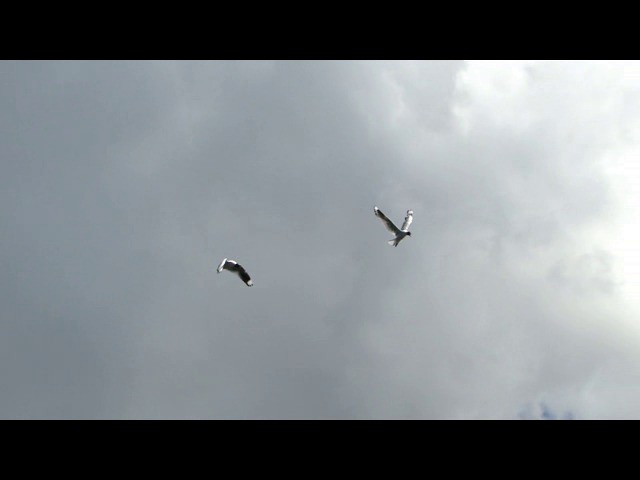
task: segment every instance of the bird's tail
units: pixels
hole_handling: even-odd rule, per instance
[[[392,246],[397,247],[398,241],[398,239],[396,238],[393,239],[388,241],[387,243]]]

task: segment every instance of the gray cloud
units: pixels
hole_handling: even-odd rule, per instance
[[[602,174],[602,158],[612,144],[632,134],[620,127],[639,114],[618,98],[636,98],[627,89],[586,106],[582,102],[597,89],[599,76],[577,93],[568,84],[587,69],[582,63],[509,67],[501,85],[463,62],[315,62],[5,62],[0,65],[0,154],[4,173],[0,179],[2,306],[0,418],[517,418],[538,404],[579,417],[637,416],[630,379],[637,374],[637,336],[619,299],[615,252],[593,240],[590,228],[603,222],[614,206],[612,184]],[[375,203],[399,223],[408,207],[414,210],[413,236],[396,249],[386,246],[388,235],[372,213]],[[256,282],[251,290],[228,273],[217,275],[214,268],[224,256],[241,261]],[[623,119],[607,127],[596,106],[613,104],[604,120]]]

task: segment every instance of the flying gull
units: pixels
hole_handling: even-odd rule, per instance
[[[374,211],[375,215],[379,217],[383,222],[388,230],[395,235],[394,239],[388,241],[388,244],[397,247],[398,243],[406,236],[411,236],[411,232],[407,231],[413,219],[413,210],[408,210],[403,224],[401,229],[398,229],[394,223],[376,206],[374,206]]]
[[[252,287],[253,283],[249,275],[243,267],[235,261],[224,258],[218,267],[216,272],[220,273],[223,269],[237,274],[247,286]]]

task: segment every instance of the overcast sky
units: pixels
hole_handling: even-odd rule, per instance
[[[249,419],[389,419],[640,418],[640,62],[337,61],[217,62],[0,61],[0,418]],[[385,243],[391,236],[372,212],[375,204],[400,226],[407,209],[414,210],[413,235],[394,248]],[[242,263],[254,279],[250,289],[229,272],[215,273],[224,256]]]

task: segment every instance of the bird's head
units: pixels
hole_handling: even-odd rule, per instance
[[[411,236],[411,232],[407,232],[407,235],[410,236]]]

